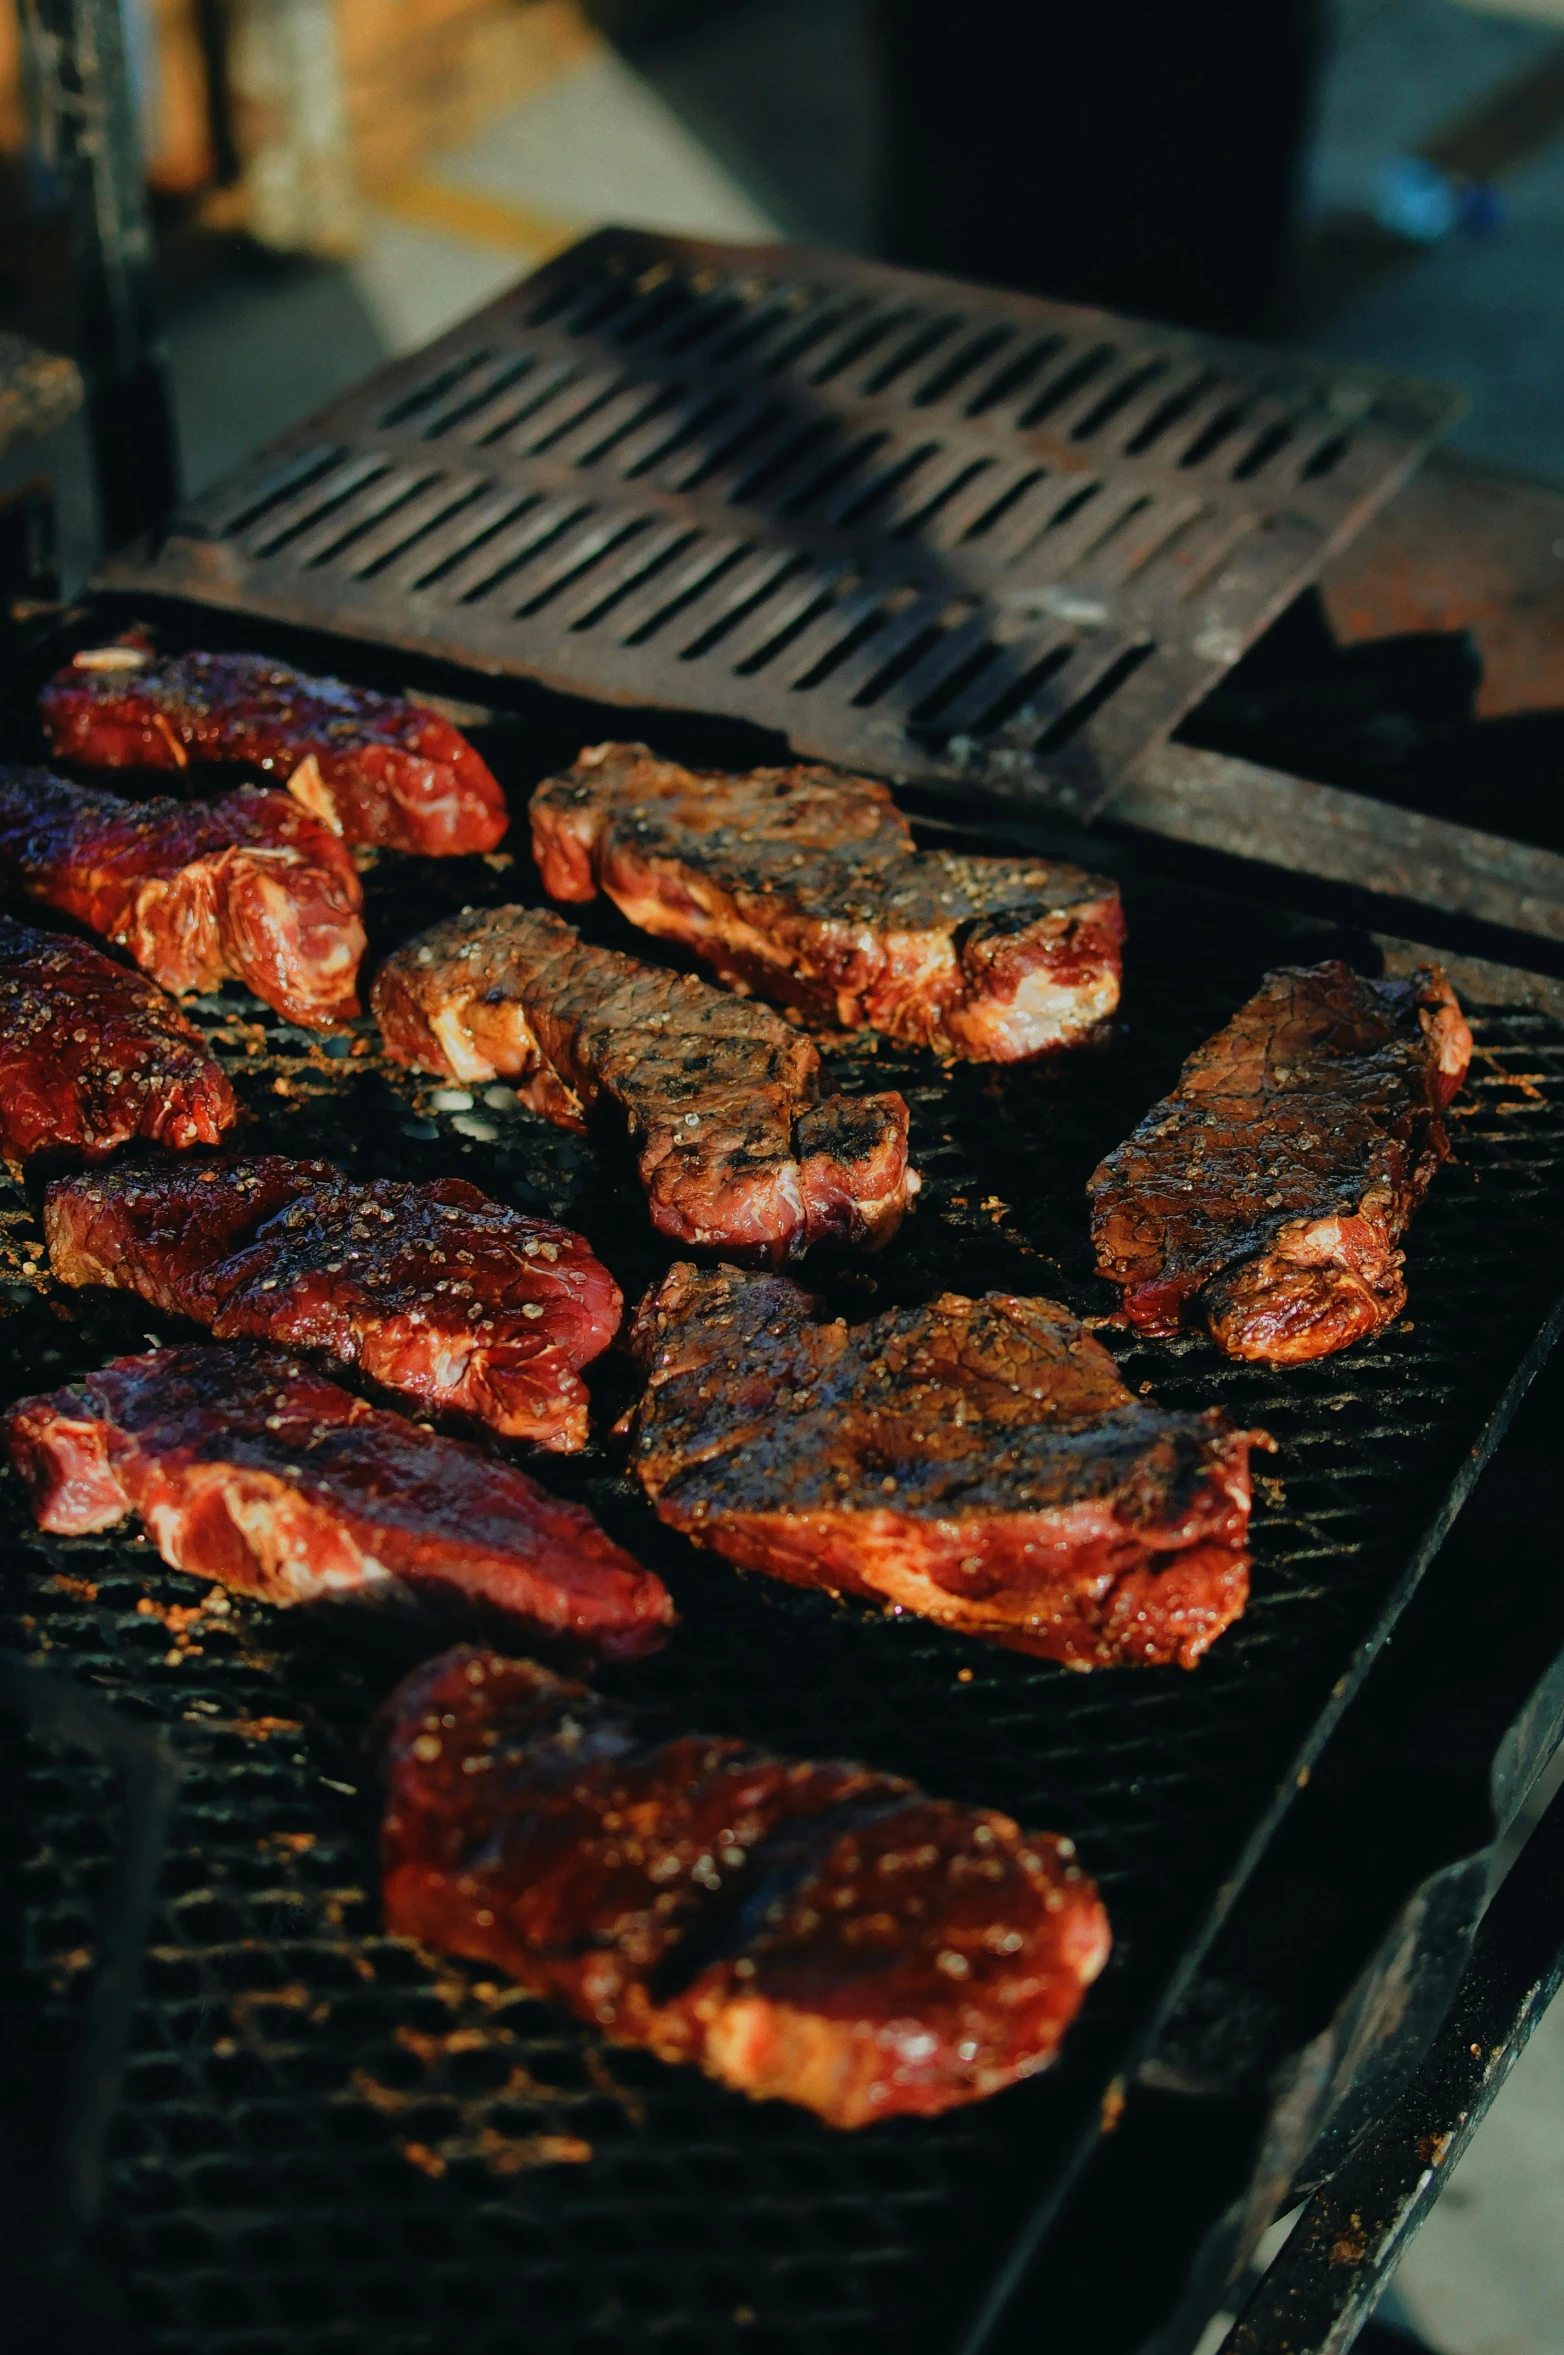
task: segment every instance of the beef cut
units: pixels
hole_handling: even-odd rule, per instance
[[[1407,1298],[1399,1241],[1449,1147],[1441,1114],[1464,1080],[1473,1042],[1456,1000],[1438,967],[1422,968],[1408,980],[1369,980],[1335,961],[1275,971],[1228,1025],[1188,1059],[1173,1095],[1154,1107],[1090,1179],[1098,1271],[1123,1289],[1124,1311],[1135,1328],[1156,1336],[1199,1325],[1232,1357],[1286,1364],[1326,1355],[1377,1333],[1399,1314]]]
[[[243,1337],[322,1352],[424,1407],[474,1416],[500,1432],[556,1450],[579,1449],[586,1441],[589,1401],[579,1370],[606,1349],[619,1326],[620,1289],[578,1234],[511,1210],[459,1178],[424,1184],[352,1180],[329,1164],[266,1156],[226,1164],[113,1169],[56,1182],[45,1197],[44,1226],[54,1274],[68,1285],[104,1284],[135,1292],[160,1310],[189,1317],[225,1340]]]
[[[638,745],[608,743],[583,751],[574,769],[539,786],[531,802],[533,849],[551,895],[585,902],[601,888],[633,923],[692,948],[731,986],[798,1007],[811,1017],[845,1028],[872,1027],[907,1043],[974,1060],[1013,1061],[1055,1052],[1092,1037],[1118,1004],[1123,918],[1114,884],[1063,862],[920,851],[884,785],[821,767],[798,767],[733,775],[685,770]]]
[[[853,1329],[788,1279],[677,1265],[642,1304],[631,1338],[648,1380],[633,1420],[633,1466],[662,1519],[737,1563],[794,1583],[867,1598],[1080,1670],[1121,1664],[1193,1666],[1245,1606],[1248,1592],[1249,1450],[1264,1434],[1236,1431],[1219,1412],[1171,1413],[1127,1391],[1108,1352],[1060,1305],[1038,1298],[944,1295],[926,1307],[893,1309]]]
[[[608,1116],[628,1129],[655,1229],[676,1242],[781,1262],[830,1237],[875,1246],[893,1233],[920,1181],[907,1167],[907,1106],[898,1093],[820,1098],[821,1064],[815,1045],[778,1014],[684,976],[587,944],[562,919],[546,911],[504,907],[463,913],[406,944],[379,968],[371,999],[390,1056],[416,1069],[469,1082],[504,1076],[523,1079],[522,1101],[566,1127]]]
[[[452,722],[418,702],[302,673],[258,654],[193,652],[161,661],[143,644],[126,643],[80,652],[39,698],[44,730],[57,757],[88,766],[180,771],[193,763],[240,763],[285,786],[297,801],[348,842],[436,855],[491,852],[509,825],[504,796],[484,761]]]
[[[356,976],[365,945],[360,881],[349,851],[324,824],[281,793],[246,786],[211,803],[191,804],[165,799],[136,803],[67,783],[41,769],[0,769],[0,866],[32,897],[64,911],[124,948],[161,986],[175,994],[212,989],[228,978],[240,980],[285,1017],[307,1027],[326,1027],[357,1014]]]
[[[493,1965],[566,2006],[613,2041],[686,2063],[755,2098],[786,2098],[847,2129],[906,2114],[929,2116],[981,2098],[1047,2066],[1111,1946],[1105,1909],[1067,1839],[1025,1832],[996,1810],[932,1799],[903,1779],[846,1762],[801,1763],[734,1739],[659,1733],[627,1709],[527,1662],[464,1648],[424,1665],[384,1709],[388,1788],[382,1836],[383,1896],[390,1930]]]
[[[662,1583],[613,1543],[581,1506],[552,1497],[516,1468],[369,1405],[284,1353],[241,1346],[195,1345],[124,1358],[68,1389],[18,1402],[3,1418],[4,1439],[41,1527],[73,1536],[106,1529],[134,1511],[169,1565],[281,1606],[315,1600],[410,1599],[515,1622],[518,1629],[596,1655],[635,1658],[656,1646],[674,1615]]]
[[[94,1161],[133,1138],[177,1148],[216,1144],[239,1116],[232,1088],[191,1024],[154,984],[85,942],[0,918],[0,1153],[17,1162],[41,1151],[72,1151]]]

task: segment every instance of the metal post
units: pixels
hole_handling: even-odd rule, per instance
[[[42,158],[62,179],[72,219],[77,269],[80,355],[88,384],[87,414],[96,467],[104,538],[111,547],[158,527],[177,499],[179,484],[173,415],[154,279],[153,250],[140,137],[128,72],[119,0],[19,0],[36,112],[35,133]]]

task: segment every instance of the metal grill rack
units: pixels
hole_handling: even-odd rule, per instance
[[[803,752],[908,781],[953,782],[1091,812],[1406,477],[1460,404],[1435,388],[830,256],[606,230],[447,336],[330,406],[100,573],[105,587],[202,601],[388,643],[623,704],[695,709],[759,723]]]
[[[367,1718],[396,1677],[439,1640],[428,1626],[365,1614],[278,1614],[178,1578],[136,1539],[40,1540],[9,1477],[0,1485],[10,1639],[171,1733],[183,1781],[110,2171],[106,2252],[149,2355],[511,2355],[520,2340],[540,2355],[866,2355],[892,2341],[929,2355],[960,2345],[1020,2233],[1100,2133],[1378,1640],[1404,1604],[1447,1516],[1503,1424],[1564,1280],[1564,1022],[1522,1004],[1480,1010],[1474,1079],[1455,1125],[1458,1150],[1411,1235],[1409,1318],[1369,1347],[1285,1375],[1226,1363],[1202,1341],[1115,1347],[1128,1376],[1174,1406],[1218,1403],[1281,1442],[1260,1483],[1254,1606],[1198,1670],[1082,1676],[738,1574],[660,1529],[602,1451],[545,1466],[671,1582],[684,1625],[663,1657],[611,1679],[697,1726],[741,1730],[803,1756],[851,1753],[1075,1836],[1113,1911],[1118,1950],[1054,2071],[976,2109],[843,2137],[780,2105],[752,2106],[691,2074],[613,2049],[486,1973],[386,1939],[377,1923]],[[834,1281],[850,1315],[943,1288],[1045,1290],[1090,1311],[1110,1304],[1088,1270],[1083,1179],[1270,963],[1340,951],[1372,965],[1370,939],[1125,869],[1133,949],[1123,1030],[1111,1051],[1036,1070],[954,1069],[859,1038],[832,1052],[840,1084],[903,1087],[927,1184],[916,1217],[886,1255]],[[581,1227],[634,1296],[664,1265],[622,1170],[496,1093],[456,1110],[381,1063],[368,1030],[323,1044],[228,991],[199,1004],[199,1019],[253,1115],[253,1148],[329,1154],[368,1175],[467,1174],[502,1198]],[[0,1209],[2,1394],[50,1385],[172,1329],[133,1302],[56,1293],[39,1273],[33,1197],[14,1187]],[[90,1956],[89,1882],[103,1842],[93,1787],[57,1761],[29,1784],[26,1986],[58,2026]],[[455,905],[534,895],[525,859],[428,864],[382,857],[368,877],[372,939],[382,949]],[[630,1381],[613,1361],[595,1376],[605,1430]],[[532,782],[516,734],[504,780],[515,801]],[[588,912],[600,938],[626,941],[611,912]]]

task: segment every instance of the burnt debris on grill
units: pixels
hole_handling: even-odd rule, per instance
[[[191,804],[164,798],[134,804],[103,791],[82,789],[40,769],[0,768],[0,866],[29,896],[60,909],[121,946],[169,992],[206,991],[233,977],[288,1019],[306,1027],[330,1027],[359,1013],[355,981],[365,945],[361,883],[349,851],[327,826],[283,793],[246,786],[211,803]]]
[[[660,1642],[674,1615],[663,1583],[613,1543],[582,1506],[551,1496],[519,1470],[356,1398],[293,1357],[240,1344],[173,1347],[118,1361],[74,1386],[15,1404],[4,1417],[4,1439],[41,1528],[71,1536],[108,1528],[135,1512],[169,1565],[281,1606],[316,1600],[412,1599],[470,1615],[502,1617],[536,1637],[607,1657],[636,1658]]]
[[[827,1238],[874,1247],[892,1235],[920,1181],[907,1166],[907,1105],[898,1093],[820,1098],[821,1060],[814,1043],[776,1012],[702,982],[584,942],[570,925],[550,912],[512,906],[463,913],[407,943],[380,967],[371,1000],[389,1055],[406,1066],[461,1081],[520,1078],[523,1102],[564,1126],[581,1127],[602,1116],[627,1128],[655,1230],[672,1241],[779,1264]]]
[[[76,1152],[93,1161],[134,1139],[179,1149],[217,1144],[239,1117],[233,1090],[194,1028],[155,984],[83,941],[0,918],[0,1153],[16,1162],[42,1152]]]
[[[736,1562],[793,1583],[868,1598],[1075,1668],[1195,1662],[1243,1610],[1248,1596],[1249,1447],[1265,1435],[1236,1431],[1220,1412],[1169,1413],[1127,1391],[1109,1355],[1064,1308],[1044,1299],[946,1294],[924,1308],[894,1309],[852,1329],[788,1279],[679,1264],[640,1306],[631,1340],[648,1372],[644,1397],[633,1415],[633,1466],[661,1518]]]
[[[1107,1913],[1067,1839],[1026,1832],[998,1811],[931,1799],[910,1782],[851,1763],[792,1761],[745,1742],[690,1733],[662,1739],[621,1706],[526,1662],[464,1648],[426,1665],[404,1683],[383,1711],[387,1790],[382,1842],[384,1909],[391,1930],[490,1964],[565,2005],[616,2043],[644,2046],[754,2097],[798,2102],[836,2127],[854,2128],[899,2115],[933,2115],[986,2096],[1048,2065],[1110,1949]]]
[[[297,801],[348,842],[439,856],[492,852],[507,830],[508,814],[501,788],[478,753],[451,721],[423,704],[326,677],[310,677],[259,654],[191,652],[161,661],[143,644],[131,640],[79,653],[39,697],[43,728],[56,757],[91,767],[181,771],[193,763],[241,764],[286,787]]]
[[[1464,1083],[1472,1038],[1450,986],[1437,967],[1422,968],[1408,980],[1370,980],[1335,961],[1272,972],[1254,997],[1185,1064],[1177,1087],[1100,1166],[1089,1183],[1098,1271],[1123,1289],[1125,1313],[1136,1328],[1154,1336],[1201,1324],[1230,1356],[1285,1365],[1326,1355],[1379,1332],[1402,1311],[1406,1296],[1399,1239],[1449,1148],[1442,1112]]]
[[[1118,1004],[1123,920],[1116,885],[1066,863],[918,850],[886,786],[819,766],[759,770],[739,775],[690,771],[635,744],[606,743],[584,751],[570,772],[543,782],[530,801],[533,851],[550,895],[566,902],[589,901],[600,888],[633,924],[695,950],[729,985],[790,1005],[841,1028],[873,1027],[902,1042],[969,1059],[1005,1062],[1056,1052],[1094,1037]]]
[[[221,1339],[249,1338],[323,1352],[423,1408],[471,1415],[501,1433],[555,1450],[579,1449],[587,1441],[588,1397],[579,1370],[607,1349],[618,1328],[623,1301],[617,1284],[578,1234],[499,1204],[461,1178],[424,1184],[352,1180],[328,1163],[265,1156],[225,1163],[122,1168],[60,1180],[47,1191],[44,1224],[53,1272],[64,1284],[117,1286],[207,1327]]]

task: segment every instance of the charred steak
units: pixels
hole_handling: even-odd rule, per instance
[[[113,1285],[208,1327],[221,1339],[249,1338],[320,1351],[424,1407],[473,1415],[500,1432],[558,1450],[581,1448],[587,1436],[588,1398],[578,1370],[605,1350],[618,1328],[622,1303],[618,1286],[578,1234],[509,1209],[458,1178],[421,1185],[353,1181],[329,1164],[266,1156],[223,1165],[123,1168],[60,1181],[48,1190],[43,1221],[54,1273],[63,1283]]]
[[[1448,983],[1435,966],[1404,980],[1374,981],[1333,961],[1274,972],[1228,1025],[1188,1059],[1173,1095],[1153,1108],[1089,1181],[1098,1271],[1123,1289],[1125,1314],[1139,1330],[1156,1335],[1202,1324],[1225,1353],[1243,1359],[1292,1364],[1331,1353],[1378,1332],[1401,1312],[1406,1295],[1399,1239],[1449,1148],[1441,1112],[1463,1084],[1472,1038]]]
[[[177,771],[194,763],[241,763],[286,786],[296,800],[347,841],[433,855],[488,852],[496,847],[509,824],[503,793],[475,749],[449,720],[417,702],[302,674],[261,655],[194,652],[162,661],[137,643],[80,652],[39,698],[44,730],[57,757],[90,766]]]
[[[84,942],[0,918],[0,1152],[15,1161],[45,1150],[71,1150],[94,1160],[135,1138],[178,1148],[216,1144],[239,1116],[231,1087],[190,1023],[153,983]]]
[[[383,1898],[390,1930],[490,1964],[563,2004],[614,2041],[686,2063],[753,2097],[790,2099],[844,2129],[906,2114],[929,2116],[984,2097],[1048,2065],[1110,1948],[1107,1914],[1066,1839],[1024,1832],[998,1811],[931,1799],[909,1782],[850,1763],[799,1763],[732,1739],[656,1734],[623,1707],[528,1663],[464,1648],[427,1664],[404,1683],[383,1711],[388,1787],[382,1835]]]
[[[1088,1038],[1118,1004],[1123,919],[1114,884],[1059,862],[918,851],[885,786],[818,766],[728,774],[692,772],[656,758],[644,745],[606,743],[583,752],[573,770],[538,787],[531,804],[534,854],[554,898],[584,902],[601,887],[630,920],[653,934],[681,941],[711,963],[722,980],[845,1028],[874,1027],[901,1041],[973,1060],[1011,1061],[1050,1053]]]
[[[466,1081],[518,1076],[526,1104],[567,1127],[607,1115],[628,1129],[655,1230],[675,1241],[781,1263],[828,1236],[875,1245],[893,1233],[920,1181],[906,1166],[907,1108],[900,1094],[819,1097],[821,1059],[811,1042],[778,1014],[681,975],[584,943],[571,926],[550,912],[506,907],[463,913],[408,943],[379,968],[371,998],[389,1054],[413,1068]]]
[[[794,1583],[865,1597],[1075,1668],[1196,1661],[1244,1608],[1248,1591],[1249,1447],[1261,1434],[1236,1432],[1219,1412],[1171,1413],[1129,1394],[1107,1353],[1064,1308],[1044,1299],[946,1294],[925,1308],[891,1310],[856,1328],[823,1319],[819,1304],[788,1279],[677,1265],[640,1308],[631,1340],[649,1375],[634,1422],[634,1467],[662,1519],[740,1564]]]
[[[362,888],[350,854],[329,829],[282,793],[246,787],[205,805],[163,799],[137,803],[71,785],[42,770],[0,769],[0,864],[31,897],[63,910],[128,950],[135,961],[172,993],[208,990],[234,977],[287,1018],[303,1025],[322,1028],[357,1014],[356,975],[364,947]]]
[[[272,1603],[404,1597],[507,1617],[531,1634],[611,1657],[638,1657],[659,1643],[674,1614],[663,1584],[610,1541],[583,1507],[553,1498],[517,1469],[367,1404],[286,1354],[240,1346],[195,1345],[123,1359],[72,1387],[17,1403],[4,1418],[4,1439],[41,1527],[68,1535],[109,1528],[134,1510],[167,1563]]]

